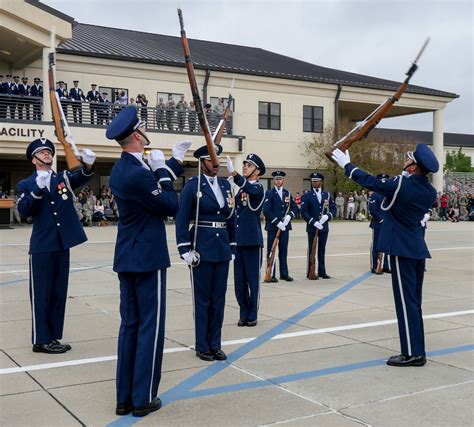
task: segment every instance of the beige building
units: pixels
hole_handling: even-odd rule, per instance
[[[109,101],[118,103],[122,91],[126,100],[143,93],[148,100],[148,108],[142,110],[147,120],[153,148],[162,149],[168,156],[176,140],[192,139],[194,149],[205,143],[202,134],[191,130],[191,119],[187,112],[181,127],[177,111],[170,120],[155,108],[160,97],[166,102],[169,95],[177,102],[182,94],[187,101],[192,100],[177,27],[175,37],[76,23],[74,19],[35,0],[0,0],[0,75],[10,74],[29,77],[29,85],[36,76],[42,80],[45,96],[40,120],[33,120],[34,100],[30,100],[28,115],[24,105],[21,119],[19,106],[23,101],[12,95],[0,95],[0,178],[6,186],[12,187],[32,170],[23,158],[27,144],[36,137],[55,139],[48,98],[47,60],[50,49],[50,30],[55,27],[57,52],[56,79],[64,81],[69,91],[76,79],[85,96],[94,82],[100,94],[105,92]],[[343,119],[355,122],[364,118],[398,88],[399,83],[317,66],[260,49],[190,39],[190,46],[203,103],[217,104],[217,98],[226,98],[233,79],[234,83],[232,95],[234,99],[232,125],[223,138],[224,154],[229,154],[238,165],[248,153],[255,152],[263,158],[267,166],[264,184],[270,186],[272,170],[283,169],[288,173],[287,185],[293,192],[300,191],[311,170],[304,154],[304,144],[306,140],[324,132],[333,132],[333,124]],[[69,101],[64,104],[72,133],[79,148],[90,147],[98,156],[95,186],[107,183],[110,170],[120,153],[118,145],[105,139],[105,127],[119,108],[117,104],[94,106],[86,102],[75,104]],[[389,113],[390,117],[427,112],[433,112],[433,144],[436,155],[443,160],[443,112],[449,102],[456,98],[456,94],[411,85],[402,98]],[[186,177],[195,173],[196,164],[190,153],[186,160]],[[58,147],[58,169],[64,167],[63,151]],[[442,171],[434,177],[434,183],[439,189],[442,185]],[[12,116],[9,103],[16,105]],[[216,117],[211,114],[207,117],[215,123]],[[192,28],[188,28],[188,36],[192,38]]]

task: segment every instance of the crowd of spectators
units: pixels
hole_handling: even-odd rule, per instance
[[[74,201],[74,205],[80,221],[85,226],[91,226],[96,224],[100,226],[104,226],[108,225],[109,221],[117,221],[119,215],[116,203],[109,187],[104,185],[101,188],[98,196],[95,195],[93,190],[88,186],[83,187]]]
[[[181,131],[198,132],[200,129],[195,106],[193,101],[187,102],[183,95],[177,103],[171,94],[165,102],[161,96],[153,109],[145,94],[139,94],[129,99],[125,90],[119,89],[110,95],[107,91],[97,91],[97,84],[91,84],[90,90],[86,93],[79,86],[79,81],[74,79],[72,87],[68,90],[64,81],[58,81],[56,91],[60,100],[67,121],[82,124],[83,120],[98,125],[108,125],[121,109],[128,105],[137,107],[141,119],[157,129],[166,129],[172,131]],[[35,78],[33,86],[28,84],[28,77],[23,77],[21,84],[19,76],[1,76],[0,95],[15,95],[6,101],[0,103],[0,119],[9,117],[11,119],[41,120],[41,99],[43,95],[43,88],[39,78]],[[218,98],[216,105],[205,104],[204,110],[211,132],[215,131],[224,114],[225,108],[223,98]],[[231,108],[226,127],[226,134],[232,134],[232,113]],[[108,96],[113,96],[114,102]],[[88,108],[82,104],[88,103]]]

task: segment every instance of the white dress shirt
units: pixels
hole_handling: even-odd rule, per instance
[[[210,177],[206,175],[204,175],[206,178],[215,196],[220,208],[223,208],[225,203],[223,195],[221,190],[219,187],[218,179],[217,176],[213,177]]]

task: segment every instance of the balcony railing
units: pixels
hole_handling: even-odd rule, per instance
[[[152,130],[178,132],[202,132],[195,110],[184,110],[137,106],[138,116],[147,123],[147,129]],[[106,127],[120,111],[124,106],[119,104],[99,102],[84,102],[68,100],[63,100],[61,104],[69,125],[77,125]],[[0,120],[25,120],[42,121],[42,105],[43,99],[39,97],[8,95],[1,94],[0,99]],[[221,117],[220,118],[214,111],[205,113],[212,133],[216,128]],[[233,118],[229,117],[225,130],[226,134],[233,135]]]

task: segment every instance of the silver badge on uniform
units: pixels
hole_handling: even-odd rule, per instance
[[[67,200],[68,198],[67,194],[62,194],[62,198],[63,200]]]

